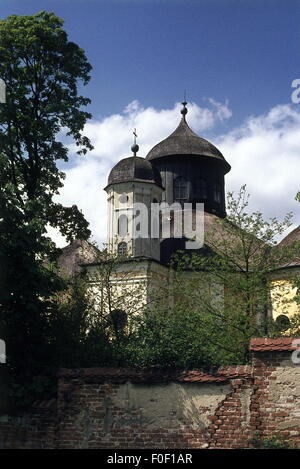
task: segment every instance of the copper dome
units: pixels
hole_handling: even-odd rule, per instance
[[[160,186],[162,185],[160,175],[158,170],[152,166],[152,164],[144,158],[136,156],[130,156],[132,157],[125,158],[119,161],[112,169],[109,175],[108,180],[108,185],[125,182],[133,182],[131,181],[154,183]]]
[[[186,155],[199,156],[211,158],[221,161],[227,173],[230,169],[230,165],[226,161],[222,154],[212,143],[197,135],[191,130],[186,121],[185,116],[183,116],[180,123],[174,132],[168,137],[153,147],[145,158],[150,161],[163,157],[179,155]]]

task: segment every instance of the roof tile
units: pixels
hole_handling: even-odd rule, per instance
[[[210,373],[200,370],[164,370],[113,368],[99,368],[77,369],[62,369],[59,374],[59,378],[70,379],[82,379],[84,382],[89,380],[101,382],[109,381],[118,383],[127,381],[136,382],[162,382],[171,381],[197,383],[200,382],[222,382],[237,378],[250,378],[252,375],[252,367],[248,365],[244,366],[228,367],[219,368],[217,371]]]
[[[280,337],[278,338],[253,338],[250,343],[250,350],[255,352],[272,351],[285,351],[285,350],[289,351],[296,350],[299,346],[300,338],[288,337]]]

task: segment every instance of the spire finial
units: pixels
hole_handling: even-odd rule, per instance
[[[182,113],[184,120],[186,115],[188,111],[188,110],[186,106],[187,105],[186,96],[186,89],[184,92],[184,99],[182,103],[180,103],[184,106],[183,107],[181,110],[181,115]]]
[[[136,131],[136,127],[133,132],[134,138],[134,143],[131,147],[131,149],[134,154],[135,157],[137,152],[138,152],[139,148],[139,147],[136,142],[137,135]]]

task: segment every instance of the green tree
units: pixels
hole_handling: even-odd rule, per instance
[[[276,238],[291,224],[291,214],[287,215],[282,222],[274,218],[266,221],[260,212],[248,213],[248,195],[244,185],[238,194],[229,193],[227,202],[228,216],[224,219],[214,218],[213,229],[205,234],[205,246],[200,252],[188,253],[177,253],[172,262],[174,304],[166,308],[160,308],[159,303],[154,312],[146,312],[136,330],[136,342],[131,344],[133,361],[138,359],[143,365],[149,364],[153,366],[215,366],[238,363],[247,363],[250,337],[279,333],[274,326],[270,293],[271,288],[272,274],[279,267],[290,262],[294,252],[294,246],[283,248],[277,246]]]
[[[121,258],[103,251],[100,255],[99,264],[89,271],[89,278],[83,281],[88,309],[84,308],[78,288],[74,290],[73,301],[68,300],[57,316],[58,333],[53,335],[59,337],[61,332],[62,357],[76,358],[77,366],[91,366],[178,367],[195,367],[210,368],[222,365],[247,363],[248,359],[249,340],[254,336],[277,335],[281,333],[272,320],[272,307],[270,293],[272,286],[272,274],[277,268],[290,262],[295,252],[295,246],[279,247],[275,239],[290,225],[291,215],[287,215],[282,222],[275,219],[265,221],[260,212],[248,213],[248,194],[243,186],[237,197],[231,192],[228,196],[228,217],[223,220],[213,217],[214,222],[213,229],[206,233],[204,248],[199,252],[177,254],[170,265],[169,276],[149,279],[146,283],[141,280],[139,263],[129,258]],[[80,353],[68,353],[77,342]],[[82,319],[86,332],[78,334]],[[71,348],[65,340],[64,336],[71,338]],[[74,331],[65,334],[64,328]]]
[[[73,368],[111,365],[113,360],[113,350],[107,326],[95,313],[95,307],[93,299],[88,291],[88,283],[79,275],[66,280],[68,287],[62,292],[56,294],[55,302],[57,306],[50,316],[49,320],[51,331],[50,337],[52,349],[55,353],[56,364],[62,367]]]
[[[32,16],[10,16],[0,21],[0,75],[6,85],[6,104],[0,104],[0,306],[0,335],[6,339],[8,366],[19,386],[28,384],[34,387],[34,381],[53,361],[49,337],[49,316],[54,307],[53,294],[64,287],[63,282],[56,274],[54,269],[46,267],[44,261],[46,256],[51,263],[58,253],[55,245],[46,234],[48,225],[57,228],[69,241],[76,237],[87,239],[90,234],[87,222],[77,206],[65,207],[52,199],[62,186],[65,175],[59,168],[58,162],[68,162],[68,148],[64,142],[71,139],[78,147],[78,154],[84,154],[92,147],[90,141],[81,133],[90,114],[81,109],[91,101],[78,93],[78,84],[88,84],[91,67],[82,49],[68,39],[67,33],[62,29],[63,21],[52,13],[43,11]]]
[[[51,328],[51,339],[57,362],[64,367],[119,366],[128,364],[132,349],[131,345],[136,336],[136,330],[145,311],[150,306],[147,302],[147,283],[137,261],[115,253],[109,253],[105,249],[99,252],[98,262],[91,266],[86,276],[83,271],[75,276],[64,279],[69,287],[56,294],[55,303],[58,307],[52,313],[49,319]],[[131,364],[137,365],[137,362]]]

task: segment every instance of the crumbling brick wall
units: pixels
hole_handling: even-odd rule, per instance
[[[300,448],[300,364],[294,363],[292,357],[293,351],[297,349],[297,345],[293,345],[293,339],[287,338],[279,339],[253,339],[251,343],[251,349],[253,353],[253,394],[251,402],[251,422],[253,426],[260,435],[265,438],[269,438],[273,436],[279,435],[288,441],[294,441]]]
[[[232,434],[238,422],[244,421],[246,428],[250,421],[246,414],[250,403],[246,402],[251,391],[251,366],[224,368],[211,376],[196,370],[183,372],[137,371],[133,370],[111,369],[63,370],[60,375],[59,396],[59,448],[206,448],[211,445],[218,446],[222,425],[228,433],[230,426],[228,422],[235,422],[231,424]],[[242,446],[246,443],[241,437],[237,446]],[[218,415],[218,420],[213,419]]]
[[[293,440],[300,448],[300,365],[292,363],[293,340],[288,338],[275,339],[252,339],[251,348],[253,355],[252,365],[222,368],[211,374],[196,370],[135,370],[131,369],[95,368],[71,370],[65,369],[59,373],[57,402],[39,404],[36,408],[21,417],[7,417],[6,422],[0,418],[0,448],[155,448],[251,448],[251,439],[259,432],[263,439],[279,434],[287,440]]]
[[[55,399],[54,400],[39,402],[35,403],[29,411],[18,416],[12,416],[4,415],[0,416],[0,449],[10,448],[11,449],[53,449],[56,445],[57,403]]]

